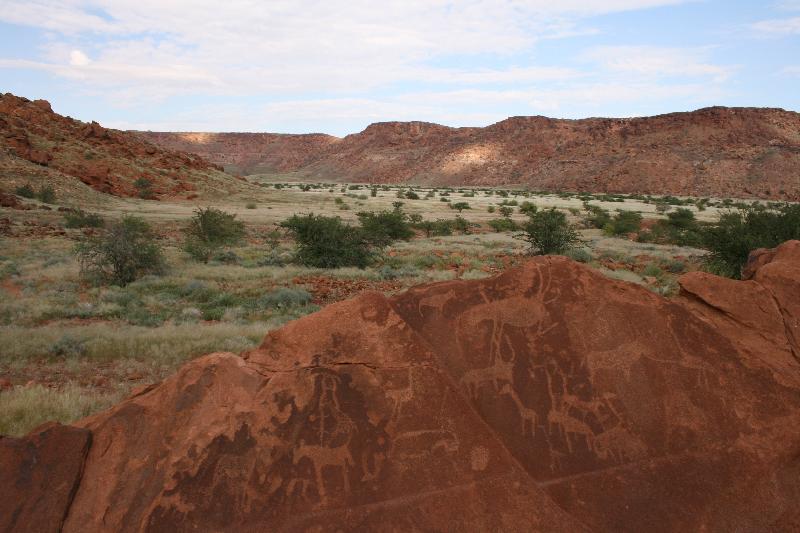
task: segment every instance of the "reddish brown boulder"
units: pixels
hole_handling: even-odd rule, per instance
[[[800,241],[781,245],[748,281],[732,281],[698,273],[681,278],[682,295],[668,300],[636,285],[611,280],[584,266],[559,257],[542,257],[490,279],[425,285],[389,299],[375,292],[333,305],[269,334],[259,348],[241,356],[217,353],[192,361],[160,385],[143,390],[114,408],[77,423],[94,435],[80,485],[63,525],[63,531],[339,531],[795,531],[800,521],[800,367],[797,344],[800,292]]]
[[[0,437],[0,483],[3,491],[0,500],[0,531],[59,532],[80,480],[85,457],[91,441],[91,434],[88,430],[51,423],[40,427],[21,439]]]

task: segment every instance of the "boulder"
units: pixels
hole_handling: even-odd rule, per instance
[[[158,386],[144,388],[116,407],[75,423],[93,436],[80,483],[62,525],[64,531],[456,531],[795,531],[800,523],[800,369],[797,346],[800,293],[800,241],[783,244],[744,282],[700,274],[682,276],[680,296],[668,300],[642,287],[610,279],[585,266],[560,257],[541,257],[489,279],[426,284],[390,298],[374,292],[332,305],[269,333],[258,348],[241,355],[218,353],[195,359]],[[8,483],[17,483],[22,469],[6,468]],[[44,466],[31,466],[24,475],[49,476]],[[30,530],[26,521],[15,521],[16,530]]]

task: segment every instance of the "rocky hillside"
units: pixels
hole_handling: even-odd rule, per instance
[[[300,176],[381,183],[411,182],[454,185],[525,185],[534,189],[766,198],[800,201],[800,114],[779,109],[714,107],[687,113],[676,113],[645,118],[561,120],[539,117],[514,117],[484,128],[453,128],[422,122],[375,123],[363,131],[340,139],[322,135],[221,134],[145,133],[145,137],[162,146],[193,152],[245,174],[260,172],[285,173],[293,170]]]
[[[697,272],[681,277],[681,295],[669,300],[642,287],[617,281],[563,257],[542,257],[493,278],[424,285],[390,298],[372,292],[331,306],[268,334],[259,348],[247,354],[214,354],[192,361],[162,383],[142,389],[116,407],[69,426],[45,425],[23,438],[0,438],[0,477],[5,483],[0,505],[1,531],[443,531],[662,532],[796,531],[800,530],[800,244],[793,240],[772,251],[761,250],[748,265],[748,281],[735,281]]]
[[[222,185],[236,181],[233,177],[222,172],[222,168],[194,154],[173,151],[158,146],[132,133],[105,128],[95,122],[85,123],[53,112],[49,103],[43,100],[33,101],[7,93],[0,95],[0,168],[9,180],[20,174],[19,168],[25,167],[30,174],[30,162],[42,168],[39,174],[46,173],[46,169],[53,170],[59,176],[70,176],[101,192],[119,196],[135,196],[140,191],[133,185],[140,177],[149,180],[155,197],[190,197],[210,187],[218,188]]]

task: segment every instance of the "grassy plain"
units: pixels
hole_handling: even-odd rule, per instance
[[[365,290],[377,290],[390,294],[423,282],[486,277],[524,260],[525,248],[512,232],[495,233],[487,225],[501,204],[512,204],[514,221],[523,222],[518,206],[526,200],[540,207],[562,208],[576,225],[582,223],[585,197],[493,190],[413,188],[419,199],[398,198],[399,191],[408,192],[409,186],[378,187],[373,198],[370,186],[335,183],[302,191],[303,184],[277,185],[264,177],[255,177],[254,185],[212,203],[216,207],[237,215],[247,226],[247,242],[208,264],[193,262],[181,249],[183,227],[198,205],[212,205],[208,202],[124,199],[97,194],[80,195],[71,190],[60,190],[53,206],[26,199],[27,211],[0,207],[0,434],[23,434],[48,418],[68,422],[104,408],[120,400],[135,387],[159,381],[191,357],[215,351],[241,352],[257,345],[269,329]],[[321,213],[355,221],[357,211],[390,209],[399,200],[406,212],[431,220],[453,218],[459,213],[449,206],[462,201],[470,205],[459,214],[474,225],[469,233],[435,237],[418,236],[387,248],[377,262],[367,269],[319,270],[291,264],[293,242],[275,233],[278,223],[296,213]],[[133,213],[152,223],[165,250],[170,269],[164,276],[143,278],[125,287],[95,287],[83,280],[74,248],[89,229],[66,229],[60,208],[83,208],[109,220]],[[571,255],[611,276],[639,283],[665,295],[675,291],[677,275],[701,267],[702,249],[647,244],[607,236],[599,229],[581,229],[583,244]],[[648,199],[594,196],[590,203],[612,210],[621,209],[640,211],[646,219],[663,217]],[[690,207],[701,221],[715,220],[719,207]]]

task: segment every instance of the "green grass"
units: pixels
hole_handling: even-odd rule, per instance
[[[108,393],[101,393],[74,385],[68,385],[61,389],[53,389],[37,385],[27,387],[19,387],[0,393],[0,435],[21,436],[45,422],[54,421],[69,423],[111,406],[124,398],[124,391],[116,391]]]

